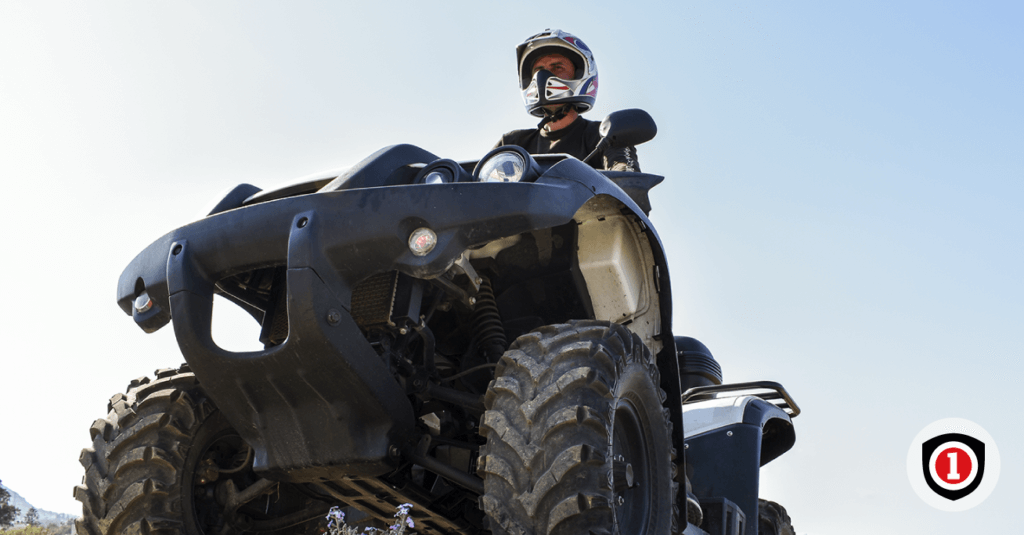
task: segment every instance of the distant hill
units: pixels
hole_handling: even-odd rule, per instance
[[[52,512],[36,508],[38,515],[40,524],[44,525],[53,524],[62,524],[77,517],[73,515]],[[25,516],[30,508],[34,507],[15,491],[4,485],[0,484],[0,486],[7,490],[11,494],[10,504],[20,509],[19,514],[15,521],[19,523],[25,521]]]

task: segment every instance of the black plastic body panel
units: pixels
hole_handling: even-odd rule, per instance
[[[758,426],[761,430],[759,466],[763,466],[790,450],[795,443],[795,431],[791,420],[783,411],[773,404],[759,400],[749,404],[745,412],[743,424]]]
[[[643,223],[658,271],[663,350],[657,356],[664,388],[670,399],[680,399],[678,364],[671,329],[671,286],[663,246],[644,212],[617,184],[576,159],[566,159],[551,166],[533,183],[475,183],[387,185],[414,165],[434,156],[408,144],[382,150],[317,192],[248,205],[215,214],[168,233],[140,253],[121,274],[116,295],[120,307],[132,315],[134,298],[146,290],[154,303],[153,309],[135,319],[146,332],[156,331],[172,319],[181,351],[205,389],[239,433],[256,450],[255,468],[278,479],[304,481],[335,479],[344,475],[374,476],[390,471],[389,446],[413,439],[414,416],[408,397],[355,325],[349,310],[353,287],[368,276],[393,269],[421,280],[442,276],[467,248],[510,236],[569,223],[580,208],[596,196],[614,197]],[[238,353],[221,350],[212,340],[210,325],[215,282],[234,274],[274,266],[287,268],[288,339],[264,351]],[[411,231],[427,226],[437,233],[437,245],[427,256],[414,256],[406,244]],[[682,458],[683,430],[681,406],[670,404],[674,425],[674,442]]]
[[[211,209],[207,215],[211,215],[219,213],[242,206],[247,199],[258,194],[263,190],[255,186],[243,183],[235,187],[231,190]]]
[[[438,157],[416,146],[405,144],[401,144],[383,148],[365,159],[326,185],[321,191],[329,191],[398,185],[411,183],[417,171],[402,174],[396,172],[412,164],[434,162]]]
[[[759,457],[761,432],[760,427],[748,424],[733,424],[687,440],[687,461],[694,471],[690,478],[694,493],[702,503],[708,498],[725,498],[737,505],[747,518],[757,518],[760,461]],[[742,535],[757,535],[757,522],[749,522]]]
[[[723,499],[738,506],[747,520],[741,535],[757,535],[757,524],[760,468],[792,447],[795,436],[790,418],[781,408],[761,399],[752,399],[745,407],[741,421],[689,437],[686,441],[687,462],[692,469],[690,476],[693,492],[703,504],[710,499]],[[707,527],[701,526],[710,533],[716,533]]]
[[[638,206],[648,216],[652,208],[650,203],[649,194],[650,189],[659,184],[664,180],[663,176],[641,173],[610,171],[602,171],[601,173],[610,179],[624,191]]]

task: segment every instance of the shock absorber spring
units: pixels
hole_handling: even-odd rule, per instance
[[[477,297],[473,327],[475,333],[474,337],[478,351],[490,362],[496,362],[508,347],[508,343],[491,284],[487,277],[481,277],[482,279]]]

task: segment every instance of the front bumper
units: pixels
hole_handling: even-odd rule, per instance
[[[326,192],[286,198],[222,212],[172,231],[141,252],[124,271],[118,284],[118,303],[147,332],[155,331],[171,320],[182,353],[206,391],[243,438],[255,449],[254,469],[280,480],[317,481],[349,475],[374,476],[393,469],[389,452],[412,435],[415,419],[406,394],[364,337],[349,312],[352,288],[371,274],[394,270],[425,280],[443,275],[467,248],[509,236],[565,224],[596,194],[612,195],[638,212],[634,203],[610,181],[573,159],[556,164],[538,182],[505,184],[469,183],[393,186]],[[228,352],[212,342],[211,323],[215,283],[230,275],[273,266],[286,266],[288,339],[261,352]],[[438,236],[436,248],[424,257],[413,256],[406,243],[411,232],[419,227],[430,227]],[[154,304],[145,314],[135,310],[132,301],[145,290]]]

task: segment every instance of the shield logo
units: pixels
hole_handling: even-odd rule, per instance
[[[957,433],[949,433],[934,437],[922,444],[922,465],[926,482],[935,493],[953,502],[967,496],[977,489],[983,478],[985,462],[985,444],[974,437]]]

